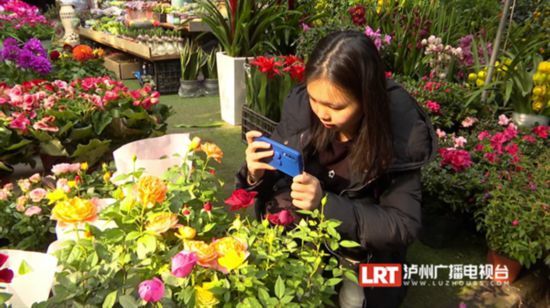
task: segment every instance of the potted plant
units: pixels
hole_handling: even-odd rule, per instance
[[[200,47],[199,48],[193,40],[189,40],[183,47],[180,53],[181,72],[180,87],[178,93],[180,97],[194,97],[200,95],[200,84],[198,78],[198,76],[205,60],[204,53]]]
[[[216,54],[220,50],[216,47],[208,53],[206,53],[206,59],[205,64],[202,68],[202,72],[204,76],[204,87],[206,95],[217,95],[219,87],[218,86],[218,79],[216,59]]]
[[[213,34],[221,44],[222,52],[217,53],[217,63],[220,97],[221,116],[224,121],[234,125],[240,124],[242,108],[246,95],[246,91],[244,65],[246,57],[261,54],[269,49],[270,36],[274,34],[275,30],[286,27],[283,19],[287,10],[286,5],[274,0],[255,1],[251,0],[234,1],[224,0],[226,13],[213,1],[202,0],[197,3],[201,9],[198,14],[202,21],[209,26]]]
[[[546,201],[550,199],[550,187],[548,181],[550,152],[547,147],[542,154],[534,159],[525,159],[522,163],[522,170],[515,172],[507,170],[501,170],[492,173],[489,180],[495,188],[489,192],[490,198],[487,206],[482,209],[484,225],[488,245],[490,249],[488,256],[489,261],[494,264],[507,267],[509,272],[508,281],[513,282],[519,273],[521,266],[528,268],[544,257],[548,263],[550,235],[546,230],[550,224],[549,206]]]

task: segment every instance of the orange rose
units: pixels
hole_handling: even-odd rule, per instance
[[[142,204],[148,208],[152,208],[155,204],[164,202],[166,198],[167,188],[164,182],[159,178],[152,176],[142,176],[137,184],[139,200],[143,203]]]
[[[221,149],[216,145],[212,143],[205,143],[201,145],[201,149],[205,152],[208,158],[212,158],[218,162],[219,163],[221,163],[221,159],[223,158],[223,153]]]
[[[213,245],[209,245],[202,241],[186,241],[184,244],[186,250],[197,253],[197,263],[204,267],[216,267],[217,263],[217,258],[218,256],[215,249]]]
[[[94,221],[97,217],[97,207],[92,201],[78,198],[79,197],[75,197],[57,203],[54,207],[52,211],[52,219],[54,219],[64,223],[71,224],[88,221]]]
[[[94,57],[93,50],[90,46],[84,45],[78,45],[72,50],[73,58],[78,61],[82,61],[80,62],[86,61]]]
[[[150,231],[157,234],[161,234],[174,227],[178,222],[177,215],[169,212],[162,212],[153,214],[147,219],[147,223],[146,230]]]

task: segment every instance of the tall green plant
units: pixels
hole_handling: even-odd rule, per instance
[[[210,52],[205,54],[206,58],[205,65],[203,65],[203,69],[202,70],[204,75],[206,79],[216,79],[218,78],[217,71],[216,54],[219,50],[218,46]]]
[[[180,53],[181,75],[182,80],[197,80],[198,75],[205,63],[206,59],[205,54],[200,47],[197,46],[195,42],[190,40],[185,43]]]
[[[208,25],[228,56],[239,57],[257,55],[273,49],[272,41],[275,33],[280,30],[288,27],[284,22],[283,18],[288,11],[285,5],[279,4],[274,0],[262,0],[258,1],[250,0],[245,0],[237,1],[237,7],[232,11],[230,1],[224,0],[225,6],[227,9],[227,16],[225,16],[214,1],[204,0],[200,0],[198,3],[201,9],[198,14],[202,21]]]

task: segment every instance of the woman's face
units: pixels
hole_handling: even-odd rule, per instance
[[[308,82],[307,87],[307,91],[309,95],[310,105],[312,110],[326,128],[333,129],[339,132],[340,141],[346,141],[354,137],[358,129],[359,124],[362,117],[362,111],[358,102],[330,82],[326,79],[321,78]]]

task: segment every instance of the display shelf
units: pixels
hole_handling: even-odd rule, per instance
[[[184,30],[190,32],[209,32],[210,28],[204,23],[199,19],[191,19],[193,20],[186,21],[183,23],[179,25],[175,25],[167,23],[161,23],[160,26],[169,29],[180,31],[180,30]]]
[[[179,59],[180,55],[179,53],[164,55],[152,55],[150,48],[144,44],[123,38],[114,35],[85,28],[78,28],[77,33],[83,37],[118,50],[123,51],[146,60],[153,61],[157,61]]]

